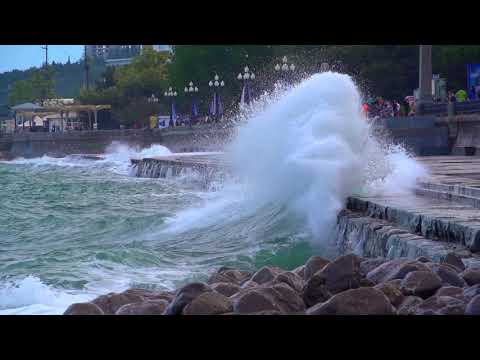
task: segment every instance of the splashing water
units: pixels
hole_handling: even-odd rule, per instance
[[[225,265],[254,270],[266,264],[290,268],[298,266],[313,254],[311,246],[320,254],[347,197],[355,193],[377,194],[412,191],[417,177],[427,174],[401,147],[386,144],[375,137],[361,111],[360,95],[350,76],[334,73],[324,73],[310,77],[291,89],[279,89],[271,94],[267,94],[239,115],[235,138],[224,150],[232,165],[233,176],[215,191],[206,192],[193,187],[185,176],[178,179],[140,179],[129,176],[130,158],[162,156],[171,154],[167,148],[157,145],[141,150],[117,143],[108,148],[101,160],[93,161],[79,157],[23,159],[0,163],[0,196],[3,202],[0,212],[0,314],[44,313],[61,314],[72,302],[87,301],[108,291],[121,291],[132,286],[174,288],[186,280],[203,279],[216,266]]]

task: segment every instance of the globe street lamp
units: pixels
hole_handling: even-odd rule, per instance
[[[213,89],[214,92],[212,101],[209,108],[209,113],[215,121],[220,121],[223,114],[223,106],[219,94],[219,90],[225,86],[225,82],[218,77],[217,73],[214,77],[214,80],[209,81],[209,87]]]
[[[150,103],[158,103],[159,99],[153,94],[149,97],[148,97],[147,101]]]
[[[189,122],[190,128],[192,125],[192,120],[196,119],[199,115],[198,111],[198,107],[196,99],[195,94],[198,93],[198,87],[193,85],[195,84],[191,80],[188,85],[184,89],[184,91],[186,95],[190,93],[192,98],[191,111],[191,117]]]
[[[248,66],[245,66],[243,74],[241,73],[238,74],[237,78],[239,81],[243,81],[243,85],[241,98],[240,105],[242,106],[245,104],[249,105],[252,99],[251,98],[251,94],[250,81],[256,80],[255,79],[255,74],[249,70]]]
[[[175,100],[174,100],[177,95],[177,94],[176,90],[175,92],[172,87],[169,87],[168,91],[165,91],[164,96],[170,98],[170,119],[169,126],[172,127],[176,126],[176,120],[177,118],[175,106]]]
[[[280,78],[284,80],[285,81],[286,81],[291,77],[287,74],[291,74],[295,71],[296,67],[293,63],[288,64],[288,60],[287,56],[282,57],[282,62],[281,64],[277,63],[274,67],[275,71],[280,74]]]

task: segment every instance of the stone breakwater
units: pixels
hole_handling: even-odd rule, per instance
[[[451,252],[440,262],[434,262],[425,256],[416,259],[400,258],[389,260],[385,258],[365,258],[352,254],[343,255],[332,261],[319,256],[313,256],[303,265],[289,272],[277,267],[264,267],[254,273],[223,266],[213,273],[205,283],[199,282],[190,283],[174,291],[157,291],[133,288],[120,293],[111,293],[100,296],[90,302],[73,304],[65,311],[64,315],[396,315],[480,315],[480,269],[466,266],[460,257]]]

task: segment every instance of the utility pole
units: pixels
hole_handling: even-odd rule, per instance
[[[89,68],[87,50],[87,45],[85,45],[84,48],[84,54],[85,60],[84,64],[85,68],[85,81],[86,89],[89,90]]]
[[[44,50],[45,50],[45,67],[49,66],[48,65],[48,45],[44,45],[46,46],[41,48]]]

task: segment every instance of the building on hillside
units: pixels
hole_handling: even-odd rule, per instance
[[[90,57],[97,58],[105,60],[107,66],[121,66],[130,64],[134,57],[140,55],[145,45],[87,45],[87,55]],[[156,51],[163,52],[171,52],[171,47],[168,45],[153,45],[153,47]]]

